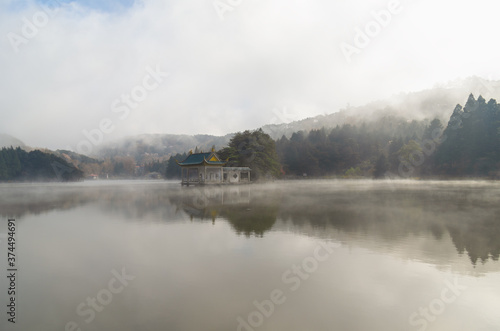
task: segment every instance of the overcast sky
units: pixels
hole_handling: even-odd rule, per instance
[[[33,146],[53,148],[70,148],[82,151],[90,144],[81,141],[106,141],[127,135],[146,133],[223,134],[337,111],[349,104],[354,106],[402,92],[430,88],[436,84],[474,75],[494,79],[499,79],[500,42],[497,37],[500,3],[496,0],[459,1],[455,0],[211,0],[77,1],[59,0],[30,1],[0,0],[0,131],[14,136]]]

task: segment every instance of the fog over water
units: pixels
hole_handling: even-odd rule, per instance
[[[500,304],[500,235],[499,212],[500,184],[496,182],[364,181],[303,181],[221,187],[182,187],[176,182],[152,181],[95,181],[72,184],[0,184],[0,214],[3,219],[15,218],[17,223],[18,287],[18,322],[14,328],[4,318],[0,319],[1,330],[64,330],[73,322],[83,330],[421,330],[497,330],[500,326],[498,311]],[[0,228],[0,250],[7,251],[2,236],[6,231],[4,221]],[[258,310],[259,303],[268,309],[268,316]],[[0,291],[4,294],[7,285],[2,276]],[[5,258],[2,253],[0,274],[4,273]],[[95,309],[88,300],[96,297]],[[111,288],[122,289],[113,294]]]

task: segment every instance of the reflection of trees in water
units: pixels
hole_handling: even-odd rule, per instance
[[[271,230],[276,221],[279,205],[266,204],[264,205],[252,201],[246,209],[241,206],[228,206],[222,209],[221,216],[227,219],[238,235],[239,234],[244,234],[248,237],[254,234],[255,236],[263,237],[264,233]]]
[[[301,227],[309,224],[314,228],[321,228],[325,229],[329,226],[347,233],[365,234],[378,237],[389,243],[411,235],[416,236],[430,234],[437,240],[441,240],[446,233],[450,234],[453,243],[460,254],[466,252],[474,265],[479,258],[484,264],[489,258],[495,261],[499,260],[500,246],[500,207],[496,204],[497,199],[486,191],[476,190],[444,191],[410,190],[400,191],[359,191],[335,193],[324,195],[312,192],[304,199],[304,193],[287,195],[284,200],[279,217]]]
[[[475,265],[479,259],[483,264],[490,258],[495,261],[498,261],[500,256],[500,224],[498,218],[494,220],[488,219],[478,220],[464,224],[450,224],[447,228],[457,249],[460,254],[467,253],[472,263]]]
[[[282,190],[278,185],[276,189],[264,191],[243,189],[230,191],[223,187],[206,189],[198,188],[183,193],[182,197],[171,197],[171,201],[182,206],[183,210],[193,218],[213,220],[217,217],[225,218],[238,234],[262,236],[274,226],[276,218],[291,223],[303,233],[307,233],[312,228],[311,235],[315,235],[320,231],[332,228],[347,233],[376,237],[378,241],[396,244],[403,238],[410,236],[431,236],[437,240],[443,240],[449,234],[459,254],[467,253],[473,264],[480,260],[484,262],[490,258],[497,261],[500,253],[500,222],[498,217],[500,208],[496,206],[496,197],[489,195],[488,191],[475,189],[467,190],[446,189],[440,190],[430,190],[426,187],[396,190],[315,190],[313,186],[307,189],[293,190]]]
[[[114,185],[111,181],[108,185],[96,186],[49,185],[19,186],[9,190],[1,190],[0,195],[0,216],[5,217],[13,217],[18,218],[31,214],[39,214],[57,210],[68,210],[87,205],[93,204],[106,213],[118,214],[125,219],[140,220],[150,216],[165,220],[172,219],[175,214],[175,207],[168,203],[168,198],[173,194],[178,194],[175,188],[167,190],[167,186],[146,184],[142,185],[133,183],[129,185],[120,184]]]
[[[0,192],[0,213],[2,217],[21,217],[28,214],[38,214],[55,210],[68,210],[85,205],[94,204],[104,212],[135,221],[150,220],[172,221],[186,218],[215,221],[217,217],[225,218],[238,234],[262,236],[273,228],[277,219],[293,224],[303,233],[313,235],[331,228],[347,233],[377,237],[377,241],[398,244],[398,240],[411,236],[432,236],[437,240],[442,240],[449,234],[459,254],[467,253],[473,264],[491,259],[497,261],[500,257],[500,219],[499,192],[486,188],[454,188],[430,189],[425,186],[389,189],[346,189],[342,187],[306,185],[298,188],[288,184],[269,186],[256,185],[220,187],[182,187],[175,185],[122,185],[112,186],[68,186],[62,185],[11,187]]]
[[[74,190],[66,188],[62,186],[49,187],[29,186],[15,187],[2,190],[0,200],[0,216],[5,217],[21,218],[21,217],[32,214],[37,215],[55,210],[69,210],[92,202],[98,199],[92,192],[84,190]]]
[[[280,194],[262,195],[257,193],[252,194],[251,186],[215,186],[213,187],[202,187],[186,188],[183,192],[181,196],[174,196],[170,197],[170,202],[179,206],[188,214],[191,219],[210,219],[213,223],[217,217],[225,218],[233,228],[237,234],[244,234],[248,236],[254,235],[262,237],[266,231],[270,231],[276,220],[279,207],[279,202]]]

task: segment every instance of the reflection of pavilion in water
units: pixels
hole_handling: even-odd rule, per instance
[[[234,186],[232,187],[223,188],[217,187],[195,187],[185,192],[182,196],[181,200],[182,210],[188,214],[191,219],[198,218],[203,220],[206,219],[212,219],[213,222],[221,213],[224,205],[237,206],[246,210],[250,205],[250,199],[251,195],[249,189],[244,189],[238,186]]]
[[[211,220],[213,224],[218,218],[227,220],[238,234],[242,233],[248,236],[254,235],[262,237],[265,232],[270,230],[276,221],[279,203],[264,203],[260,197],[252,197],[250,186],[229,186],[221,187],[205,186],[186,189],[178,200],[174,196],[170,201],[188,215],[191,220]]]

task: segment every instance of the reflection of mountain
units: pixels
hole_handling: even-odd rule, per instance
[[[19,218],[25,215],[34,214],[36,215],[54,210],[68,210],[89,203],[98,199],[93,192],[86,190],[76,190],[68,186],[60,184],[34,185],[25,184],[11,185],[6,185],[0,186],[0,216],[7,217]]]
[[[196,188],[183,192],[182,201],[171,201],[177,204],[193,218],[214,220],[218,217],[226,218],[237,233],[262,236],[274,226],[277,218],[286,230],[294,229],[302,234],[330,237],[340,232],[346,235],[349,240],[362,236],[378,243],[384,243],[389,246],[404,246],[408,237],[433,238],[435,242],[448,241],[450,237],[459,254],[466,253],[474,265],[477,261],[498,260],[500,251],[500,206],[496,205],[499,192],[484,186],[460,186],[460,183],[414,182],[410,184],[403,182],[391,184],[364,182],[318,182],[314,185],[310,182],[299,182],[291,184],[282,183],[273,187],[255,185],[237,188],[232,192],[223,187],[215,188]],[[431,257],[440,255],[439,245],[426,247]]]
[[[432,237],[439,241],[445,239],[448,232],[459,254],[466,252],[474,265],[479,258],[484,262],[490,259],[498,261],[500,250],[500,208],[497,204],[499,192],[483,187],[461,187],[459,191],[454,185],[441,184],[425,185],[424,183],[411,186],[397,184],[393,190],[389,189],[357,188],[348,191],[331,189],[328,194],[312,190],[288,194],[282,203],[279,217],[292,223],[303,231],[309,227],[317,230],[331,227],[342,232],[376,238],[375,241],[398,245],[400,240],[411,236]]]
[[[124,182],[110,182],[39,185],[0,185],[0,217],[21,217],[25,215],[42,213],[54,210],[67,210],[91,204],[110,216],[132,221],[169,221],[195,219],[214,221],[221,219],[227,220],[236,233],[248,236],[264,236],[266,232],[273,230],[299,233],[305,235],[339,239],[348,244],[353,244],[375,250],[388,248],[392,251],[400,250],[405,257],[414,258],[417,250],[424,252],[422,259],[429,263],[445,264],[450,262],[440,250],[446,245],[454,256],[466,254],[474,265],[479,261],[498,261],[500,254],[500,188],[495,184],[479,184],[471,182],[426,182],[314,181],[281,182],[276,184],[212,187],[182,187],[177,183],[128,181]],[[416,246],[408,246],[410,242]]]
[[[175,195],[180,188],[178,183],[174,183],[138,181],[96,181],[96,182],[61,184],[24,184],[4,185],[0,186],[0,216],[19,218],[25,215],[46,213],[55,210],[68,210],[87,205],[94,204],[105,212],[119,215],[125,219],[140,220],[150,216],[164,220],[180,219],[176,214],[175,208],[166,202],[170,196]]]

